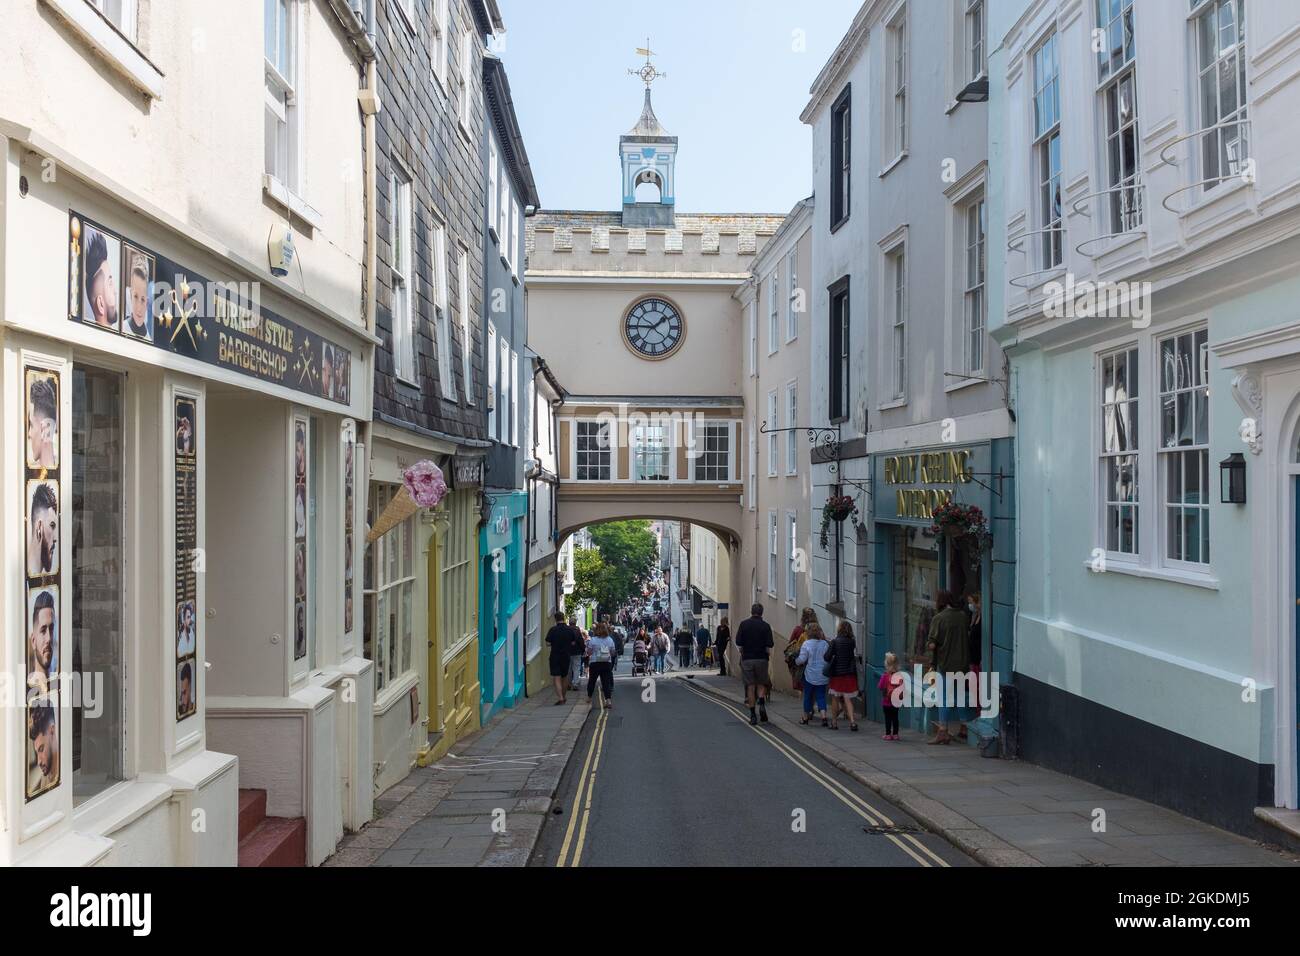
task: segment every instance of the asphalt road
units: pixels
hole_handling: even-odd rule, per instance
[[[940,837],[926,832],[905,814],[766,723],[751,728],[745,712],[693,688],[683,675],[654,681],[654,702],[645,701],[641,678],[616,678],[613,708],[605,711],[595,704],[561,782],[555,805],[563,812],[550,814],[530,863],[534,866],[946,866],[977,866]]]

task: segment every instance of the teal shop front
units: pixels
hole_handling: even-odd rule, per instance
[[[522,544],[528,496],[521,491],[488,495],[490,511],[488,520],[480,532],[480,647],[481,719],[484,724],[501,709],[514,706],[524,693],[525,682],[524,627],[524,573]]]
[[[892,651],[909,678],[930,671],[929,626],[935,612],[936,591],[949,590],[959,597],[978,593],[982,606],[979,661],[983,681],[996,699],[998,682],[1011,676],[1015,611],[1015,540],[1013,439],[1006,438],[980,443],[900,450],[872,456],[871,510],[868,542],[866,699],[869,716],[883,720],[882,702],[876,685],[884,669],[885,654]],[[985,549],[955,543],[931,531],[933,509],[948,500],[981,508],[988,521],[992,542]],[[914,705],[900,713],[900,723],[920,731],[928,730],[933,713]],[[998,721],[991,717],[972,722],[972,741],[995,734]]]

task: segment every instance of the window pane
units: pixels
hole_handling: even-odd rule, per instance
[[[72,699],[73,749],[73,799],[75,805],[124,778],[124,690],[125,672],[123,618],[124,434],[122,377],[115,373],[79,367],[74,370],[70,507],[63,508],[71,520],[72,662],[58,661],[59,636],[56,601],[54,649],[48,672],[68,671],[103,678],[103,688],[95,709],[82,709],[83,696]]]

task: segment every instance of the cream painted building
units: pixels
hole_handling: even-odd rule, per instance
[[[764,618],[772,627],[776,644],[771,671],[774,688],[791,689],[789,669],[779,663],[781,651],[799,620],[801,609],[811,603],[809,571],[815,528],[808,503],[814,499],[808,425],[814,419],[810,407],[811,329],[808,305],[812,263],[813,198],[799,201],[753,263],[752,275],[734,294],[744,314],[744,471],[745,483],[743,529],[737,569],[737,605],[731,617],[732,631],[748,614],[751,603],[764,604]]]
[[[728,560],[741,535],[741,422],[745,403],[741,353],[742,311],[733,293],[747,280],[754,257],[782,223],[782,216],[684,214],[676,212],[674,194],[677,139],[666,132],[655,117],[648,90],[637,126],[619,139],[623,206],[616,212],[541,211],[527,220],[530,347],[544,356],[569,391],[559,421],[559,521],[561,537],[587,525],[624,518],[662,518],[705,527],[725,541]]]
[[[306,0],[231,5],[30,0],[8,11],[0,52],[0,335],[4,420],[4,678],[28,693],[0,716],[0,864],[227,865],[269,858],[314,864],[371,815],[371,666],[361,656],[354,528],[363,518],[365,459],[360,425],[371,414],[368,369],[374,339],[363,320],[363,127],[357,92],[371,48],[363,24],[346,3]],[[285,836],[238,851],[241,822],[280,816]]]

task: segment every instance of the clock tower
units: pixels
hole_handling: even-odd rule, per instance
[[[656,117],[651,103],[651,85],[655,80],[667,76],[655,69],[650,59],[653,55],[648,46],[637,51],[647,57],[645,63],[640,69],[628,71],[646,83],[643,110],[635,126],[620,138],[620,158],[622,173],[622,225],[628,227],[673,228],[675,224],[675,160],[679,138],[668,134]],[[652,187],[643,191],[639,202],[637,193],[640,186]]]

